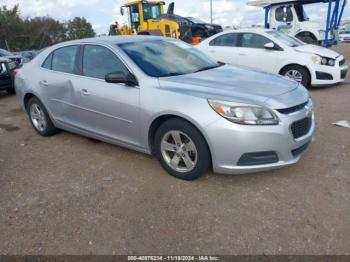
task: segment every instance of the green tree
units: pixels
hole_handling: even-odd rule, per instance
[[[90,23],[84,18],[77,17],[70,21],[64,23],[49,17],[22,18],[20,14],[20,10],[17,4],[13,8],[9,9],[5,6],[0,6],[0,48],[4,48],[13,51],[19,51],[35,49],[40,49],[67,40],[78,39],[95,36],[95,33]]]
[[[24,31],[26,32],[27,40],[25,41],[27,47],[24,49],[39,49],[64,41],[66,38],[66,29],[64,24],[60,22],[49,17],[38,17],[31,19],[25,19],[25,27]]]
[[[67,31],[66,35],[68,40],[72,40],[85,38],[94,37],[96,34],[92,27],[91,23],[90,23],[84,18],[76,17],[72,20],[68,21],[67,26]]]
[[[19,6],[15,5],[12,9],[7,9],[7,7],[5,6],[0,7],[0,46],[4,48],[11,49],[15,49],[17,48],[16,43],[16,36],[23,34],[23,22],[20,16],[19,10]]]

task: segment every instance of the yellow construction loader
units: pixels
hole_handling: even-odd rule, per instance
[[[121,7],[121,14],[124,15],[126,10],[127,12],[129,24],[120,26],[118,22],[112,25],[111,24],[109,35],[129,35],[133,34],[142,35],[155,35],[175,38],[190,43],[192,42],[192,33],[190,24],[182,17],[173,14],[174,8],[174,3],[170,4],[166,14],[164,11],[165,2],[157,0],[132,0]]]

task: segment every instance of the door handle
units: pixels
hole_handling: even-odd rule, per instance
[[[89,96],[90,94],[87,89],[82,89],[81,92],[82,95],[85,96]]]
[[[240,56],[246,56],[246,54],[242,53],[237,54]]]
[[[211,50],[208,52],[212,53],[216,53],[216,51],[215,50]]]
[[[44,86],[48,86],[49,84],[46,80],[42,80],[41,82],[40,80],[40,84]]]

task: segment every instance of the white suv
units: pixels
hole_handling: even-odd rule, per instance
[[[271,73],[283,75],[293,79],[301,83],[305,86],[316,86],[334,84],[344,81],[347,75],[348,67],[343,56],[331,50],[318,46],[306,44],[300,40],[278,31],[274,30],[254,28],[230,31],[226,31],[207,39],[196,47],[207,53],[214,58],[222,62],[247,66]]]

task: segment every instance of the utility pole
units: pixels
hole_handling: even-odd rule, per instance
[[[213,15],[212,4],[212,0],[210,0],[210,16],[211,24],[213,24]]]

